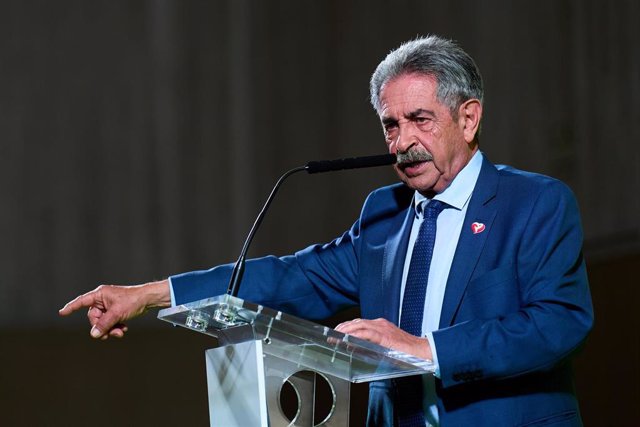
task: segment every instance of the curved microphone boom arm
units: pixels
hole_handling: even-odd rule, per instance
[[[306,171],[310,174],[341,170],[389,165],[396,162],[396,156],[392,154],[387,154],[383,155],[379,155],[320,161],[312,161],[303,166],[296,167],[286,172],[278,179],[255,221],[244,243],[239,257],[234,266],[226,294],[233,296],[237,296],[238,290],[244,271],[248,249],[259,227],[263,220],[270,205],[283,182],[290,176],[298,172]]]

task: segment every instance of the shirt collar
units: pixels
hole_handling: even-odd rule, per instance
[[[483,154],[478,150],[464,168],[458,174],[447,188],[443,192],[436,195],[433,199],[442,201],[454,208],[458,210],[462,210],[468,202],[475,186],[481,169],[483,158]],[[416,191],[414,197],[414,207],[417,216],[422,216],[422,211],[421,204],[425,201],[431,200]]]

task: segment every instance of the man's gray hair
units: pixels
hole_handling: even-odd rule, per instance
[[[371,102],[376,112],[380,113],[380,93],[384,85],[389,81],[402,75],[416,73],[434,77],[437,83],[437,100],[448,107],[453,117],[457,118],[458,107],[464,102],[473,98],[483,101],[483,82],[478,68],[472,58],[453,41],[434,36],[427,36],[406,42],[396,49],[390,52],[384,60],[380,63],[371,77],[370,86]]]

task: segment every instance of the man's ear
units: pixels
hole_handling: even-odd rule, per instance
[[[463,132],[466,143],[470,143],[474,140],[479,128],[482,115],[482,105],[478,99],[469,99],[460,106],[459,111],[459,123]]]

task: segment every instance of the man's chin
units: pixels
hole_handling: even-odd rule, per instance
[[[434,193],[433,184],[422,181],[424,180],[413,179],[409,179],[406,177],[402,177],[401,179],[404,184],[411,189],[416,191],[425,195],[429,194]]]
[[[420,193],[430,198],[437,192],[434,189],[434,183],[430,181],[426,180],[422,176],[422,179],[414,178],[409,178],[403,175],[400,175],[400,179],[405,185],[411,189]]]

